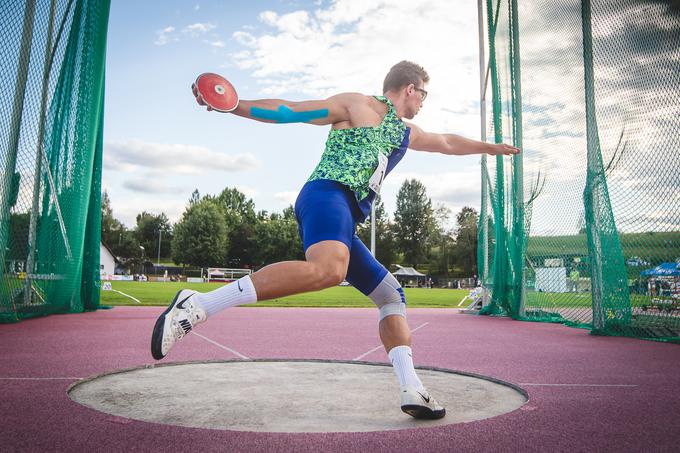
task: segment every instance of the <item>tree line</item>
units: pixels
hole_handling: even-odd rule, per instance
[[[114,217],[108,194],[104,192],[102,198],[102,240],[126,266],[139,266],[145,261],[155,261],[160,243],[160,256],[166,261],[169,257],[175,264],[196,267],[258,268],[277,261],[305,259],[292,206],[287,207],[282,213],[257,210],[253,201],[236,188],[225,188],[220,194],[201,196],[197,189],[193,192],[180,219],[173,225],[164,213],[154,214],[144,211],[136,216],[136,225],[129,229]],[[390,219],[379,196],[376,200],[376,258],[387,266],[398,264],[415,267],[437,277],[469,277],[477,273],[477,230],[478,214],[474,208],[464,207],[455,217],[455,225],[451,225],[451,211],[443,206],[433,207],[424,185],[416,179],[404,181],[398,193],[395,214]],[[358,236],[370,247],[370,219],[356,227]]]

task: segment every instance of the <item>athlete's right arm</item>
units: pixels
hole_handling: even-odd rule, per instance
[[[231,112],[236,115],[262,122],[279,123],[307,123],[317,125],[327,125],[349,120],[348,96],[353,94],[340,94],[324,100],[319,100],[295,102],[277,99],[245,100],[240,100],[237,108]]]

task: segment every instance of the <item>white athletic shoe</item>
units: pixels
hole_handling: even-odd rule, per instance
[[[174,344],[192,330],[194,326],[207,320],[207,314],[205,310],[198,306],[193,297],[197,292],[185,289],[178,292],[170,305],[160,316],[157,320],[153,332],[151,342],[151,349],[152,355],[157,361],[165,357]]]
[[[445,408],[438,403],[429,393],[426,389],[419,391],[413,387],[407,386],[402,388],[400,393],[401,399],[401,407],[402,411],[417,419],[439,419],[444,417],[446,413]]]

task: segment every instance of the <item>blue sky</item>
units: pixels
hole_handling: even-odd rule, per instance
[[[380,95],[383,77],[393,64],[405,58],[422,64],[431,75],[430,94],[414,122],[429,131],[455,133],[479,139],[477,32],[476,2],[463,0],[360,1],[356,0],[315,1],[143,1],[113,0],[108,33],[104,142],[105,140],[103,185],[110,195],[115,216],[132,228],[135,215],[144,210],[154,213],[165,212],[173,222],[179,219],[194,188],[202,194],[216,194],[226,187],[237,187],[254,200],[257,208],[278,212],[290,204],[319,160],[329,128],[303,124],[281,125],[263,124],[198,108],[189,87],[201,72],[217,72],[230,79],[243,99],[274,97],[293,100],[322,98],[347,90]],[[455,213],[464,205],[479,206],[479,156],[454,157],[411,151],[383,185],[383,196],[388,212],[393,214],[397,190],[406,177],[422,180],[435,204],[445,204]]]

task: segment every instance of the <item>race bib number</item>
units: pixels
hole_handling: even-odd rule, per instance
[[[382,154],[383,153],[378,152],[378,166],[369,180],[369,188],[377,194],[379,194],[382,183],[385,177],[388,162],[388,158]]]

